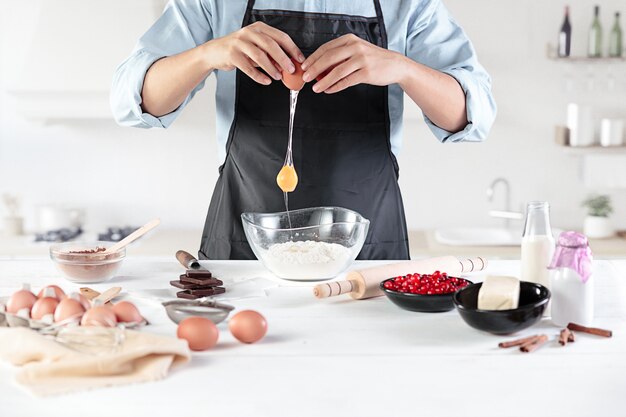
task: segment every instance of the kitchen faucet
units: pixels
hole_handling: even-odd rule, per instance
[[[491,210],[488,212],[489,216],[504,219],[504,225],[507,230],[510,226],[510,220],[523,220],[523,213],[511,211],[511,207],[510,184],[508,180],[502,177],[498,177],[491,183],[486,192],[487,197],[489,202],[493,202],[495,193],[495,189],[498,184],[502,184],[505,188],[505,203],[504,210]]]

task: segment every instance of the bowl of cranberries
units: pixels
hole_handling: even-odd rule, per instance
[[[399,276],[387,279],[381,282],[380,288],[391,301],[398,306],[404,309],[417,312],[444,312],[454,309],[453,296],[455,292],[473,283],[463,278],[450,277],[444,272],[436,271],[432,274],[422,274],[416,273]]]

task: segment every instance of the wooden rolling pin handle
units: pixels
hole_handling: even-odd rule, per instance
[[[316,285],[314,288],[314,293],[315,297],[320,298],[326,298],[336,296],[343,294],[351,293],[356,287],[356,283],[351,280],[347,280],[343,281],[335,281]]]
[[[201,266],[200,265],[198,261],[194,256],[187,252],[182,250],[180,250],[176,252],[176,259],[187,269],[197,269]]]

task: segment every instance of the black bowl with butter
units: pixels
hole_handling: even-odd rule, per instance
[[[476,329],[498,335],[512,334],[527,328],[537,323],[542,317],[551,296],[550,292],[546,287],[536,283],[520,281],[520,296],[518,308],[505,310],[482,310],[477,308],[478,296],[482,283],[472,284],[454,293],[453,302],[462,318],[467,324]]]

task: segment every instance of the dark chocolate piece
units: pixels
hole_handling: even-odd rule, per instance
[[[221,287],[215,287],[210,289],[198,290],[186,290],[177,292],[177,297],[185,299],[196,299],[208,296],[221,294],[225,292],[225,288]]]
[[[193,278],[208,278],[212,277],[212,273],[210,271],[202,269],[196,270],[192,269],[188,269],[186,273],[186,276]]]
[[[202,278],[190,277],[186,275],[182,274],[184,275],[180,275],[180,281],[184,283],[190,284],[203,285],[213,285],[212,283],[216,281],[216,278],[210,277]]]
[[[209,284],[204,284],[202,285],[198,284],[188,283],[178,280],[170,281],[171,285],[178,288],[187,290],[188,289],[195,290],[200,289],[204,289],[223,285],[223,281],[213,278]]]

